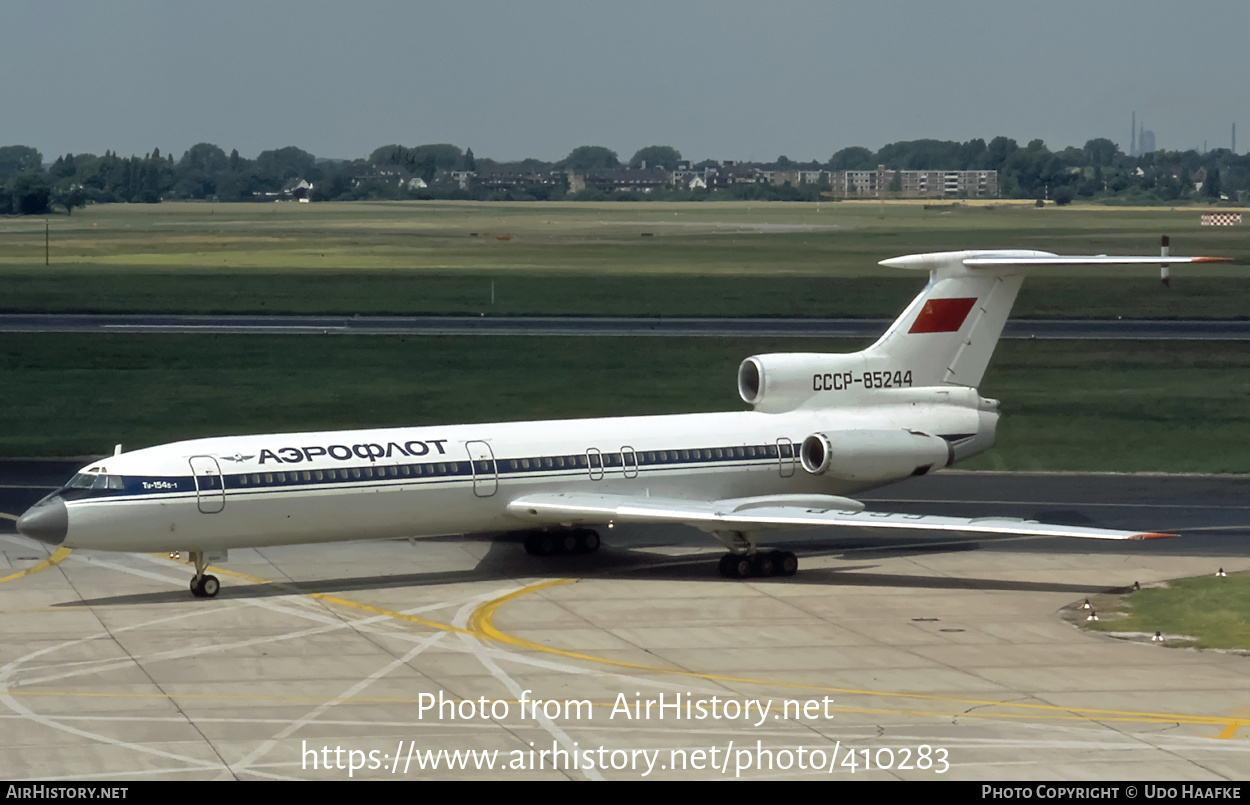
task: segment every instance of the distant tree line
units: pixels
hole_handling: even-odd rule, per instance
[[[25,215],[72,210],[90,203],[154,203],[164,200],[250,201],[278,199],[298,179],[311,185],[311,200],[408,199],[554,200],[735,198],[769,200],[817,200],[827,184],[780,185],[743,183],[709,189],[689,190],[683,185],[640,191],[605,192],[592,188],[573,190],[563,176],[643,168],[676,171],[682,158],[674,147],[656,145],[640,149],[625,163],[612,150],[599,146],[580,146],[555,163],[532,159],[504,164],[450,144],[390,145],[375,149],[366,160],[321,160],[295,146],[266,151],[251,160],[207,142],[189,148],[179,160],[156,149],[141,157],[83,153],[61,155],[45,170],[42,153],[30,146],[0,146],[0,214]],[[1077,199],[1110,203],[1246,202],[1250,184],[1250,155],[1235,155],[1225,148],[1208,151],[1159,151],[1138,156],[1125,155],[1115,143],[1105,138],[1090,139],[1084,146],[1052,151],[1038,138],[1022,147],[1009,137],[959,142],[926,139],[891,143],[874,152],[861,146],[839,149],[826,161],[796,162],[783,155],[771,162],[751,165],[761,170],[860,171],[884,166],[889,170],[997,170],[1000,197],[1047,199],[1063,204]],[[480,179],[511,175],[556,178],[512,185]],[[694,172],[721,164],[707,160],[687,167]]]
[[[863,148],[847,148],[835,153],[828,164],[832,170],[869,170],[881,165],[897,170],[997,170],[1000,197],[1008,198],[1048,198],[1062,204],[1077,199],[1139,204],[1170,203],[1181,201],[1216,201],[1225,195],[1230,202],[1244,203],[1250,190],[1250,155],[1237,156],[1227,149],[1217,149],[1200,154],[1196,151],[1158,151],[1138,156],[1125,155],[1113,141],[1103,138],[1091,139],[1081,148],[1071,147],[1052,153],[1039,138],[1021,147],[1012,138],[998,137],[987,143],[979,139],[964,142],[920,140],[889,144],[874,154]]]

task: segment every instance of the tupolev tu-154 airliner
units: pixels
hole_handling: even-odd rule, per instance
[[[729,550],[720,561],[720,573],[730,578],[795,574],[798,560],[793,552],[760,549],[759,538],[770,529],[835,526],[1016,535],[1141,539],[1172,535],[1057,525],[1003,518],[962,518],[869,511],[851,495],[953,465],[994,445],[999,403],[976,391],[1026,272],[1045,267],[1216,262],[1223,257],[1065,257],[1043,251],[997,250],[917,254],[885,260],[880,265],[929,272],[929,283],[875,343],[861,352],[763,354],[744,359],[738,370],[738,392],[752,411],[221,437],[185,441],[115,454],[85,467],[19,518],[18,532],[54,546],[121,551],[187,551],[196,568],[189,588],[196,597],[214,597],[221,585],[207,570],[208,562],[224,560],[227,549],[330,541],[521,532],[530,554],[587,553],[599,548],[598,528],[624,523],[683,523],[709,532]]]

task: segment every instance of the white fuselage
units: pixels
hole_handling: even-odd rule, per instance
[[[83,469],[113,482],[116,489],[62,490],[68,513],[65,547],[131,551],[212,550],[312,542],[498,532],[527,527],[507,508],[510,501],[530,493],[572,490],[701,501],[787,493],[850,494],[896,480],[853,481],[805,472],[797,448],[810,433],[905,427],[966,442],[960,458],[992,445],[995,415],[988,417],[965,399],[946,401],[949,396],[976,397],[971,390],[908,389],[897,399],[863,407],[802,410],[773,414],[750,412],[507,423],[211,438],[180,442],[112,456]]]

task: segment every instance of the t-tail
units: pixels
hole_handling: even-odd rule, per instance
[[[774,412],[864,404],[883,391],[924,388],[975,389],[981,381],[1025,275],[1033,269],[1055,267],[1226,262],[1228,258],[1159,256],[1064,256],[1033,250],[985,250],[916,254],[881,261],[886,267],[929,271],[929,283],[873,345],[860,352],[840,354],[798,353],[759,355],[746,359],[740,367],[738,381],[741,398],[763,412]],[[905,399],[907,394],[892,393],[884,396]]]

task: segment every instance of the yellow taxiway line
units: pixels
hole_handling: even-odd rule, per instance
[[[31,575],[48,569],[60,563],[71,553],[71,549],[62,547],[57,549],[53,554],[46,559],[30,567],[16,573],[0,578],[1,583]]]

